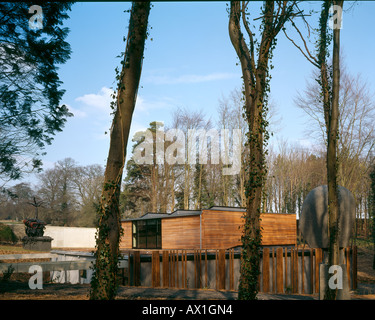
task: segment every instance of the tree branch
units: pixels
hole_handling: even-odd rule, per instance
[[[303,51],[303,49],[295,43],[295,41],[288,36],[285,29],[283,29],[283,31],[287,39],[292,42],[295,47],[300,50],[300,52],[304,55],[306,59],[316,67],[319,68],[319,65],[317,60],[316,57],[313,56],[308,49],[306,42],[301,34],[299,30],[295,25],[296,24],[292,23],[293,27],[296,29],[300,36],[304,44],[307,54]]]

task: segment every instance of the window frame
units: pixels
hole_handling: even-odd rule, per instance
[[[132,249],[162,249],[162,226],[161,219],[146,219],[142,220],[136,220],[132,222]],[[152,247],[149,246],[152,242],[156,245]],[[155,231],[151,229],[151,225],[155,230]]]

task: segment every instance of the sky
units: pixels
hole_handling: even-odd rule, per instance
[[[179,107],[194,110],[203,110],[207,118],[215,122],[219,99],[229,95],[235,88],[241,88],[241,71],[238,59],[228,36],[228,2],[169,2],[154,2],[149,17],[149,37],[146,42],[141,80],[131,130],[131,138],[135,132],[146,129],[151,121],[162,121],[166,124],[171,123],[171,114]],[[67,105],[74,116],[69,119],[62,132],[57,133],[51,145],[46,147],[47,154],[43,157],[44,169],[51,168],[58,161],[68,157],[72,158],[80,165],[99,164],[105,166],[109,148],[109,130],[112,119],[110,104],[110,94],[115,85],[115,68],[121,64],[119,56],[125,49],[123,38],[127,35],[129,16],[130,2],[78,2],[73,5],[68,19],[63,24],[71,30],[67,39],[72,49],[71,59],[59,68],[60,78],[66,91],[61,102]],[[291,43],[281,33],[274,53],[271,86],[271,97],[281,121],[273,139],[282,139],[307,146],[312,143],[306,135],[309,120],[295,105],[293,101],[298,92],[305,89],[306,82],[314,68]],[[372,16],[375,11],[375,1],[358,1],[353,5],[346,1],[344,5],[351,10],[344,12],[341,42],[348,70],[354,74],[361,73],[372,87],[375,83],[375,47]],[[256,2],[254,8],[259,9],[261,2]],[[312,2],[311,6],[318,6],[319,2]],[[36,178],[28,175],[25,180]]]

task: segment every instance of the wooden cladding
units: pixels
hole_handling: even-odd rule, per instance
[[[184,217],[178,217],[172,218],[162,219],[162,249],[192,249],[200,247],[200,216],[186,216]]]
[[[123,235],[120,242],[120,248],[132,248],[132,221],[123,221],[122,223]]]
[[[162,238],[161,245],[161,249],[224,249],[241,246],[242,227],[244,222],[243,217],[244,212],[240,211],[234,211],[212,210],[202,210],[201,215],[181,216],[162,218],[161,221]],[[296,218],[296,214],[275,214],[267,213],[261,214],[262,242],[262,246],[285,245],[295,245],[297,237]],[[132,221],[122,221],[124,233],[120,246],[122,248],[132,248]]]
[[[260,224],[262,228],[262,245],[268,246],[269,245],[292,245],[296,244],[297,239],[296,214],[274,214],[268,213],[266,214],[261,214],[261,222]]]
[[[203,210],[202,213],[202,249],[214,249],[212,248],[224,249],[239,246],[241,245],[242,226],[244,222],[243,217],[243,212]],[[295,245],[297,237],[296,224],[296,214],[274,214],[268,213],[266,214],[261,214],[262,240],[262,245],[266,246],[277,245]]]
[[[241,245],[241,231],[240,226],[244,223],[242,218],[243,212],[214,211],[210,210],[202,210],[202,249],[224,249]]]

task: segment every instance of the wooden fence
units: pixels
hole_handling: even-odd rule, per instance
[[[216,250],[162,250],[148,251],[140,250],[123,252],[128,258],[128,268],[122,270],[123,284],[137,286],[179,288],[213,288],[219,290],[230,290],[234,291],[238,290],[241,251],[233,249],[220,249]],[[323,260],[323,249],[307,249],[295,247],[262,247],[261,272],[259,279],[259,292],[313,294],[319,292],[319,265]],[[357,286],[357,247],[343,249],[343,258],[350,287],[355,290]]]
[[[279,247],[277,248],[264,248],[262,256],[261,273],[259,280],[259,292],[288,293],[297,293],[310,294],[319,293],[319,266],[323,261],[323,249],[288,248]],[[343,259],[342,263],[346,265],[346,270],[342,270],[347,273],[350,289],[357,289],[357,247],[349,248],[343,248]]]

